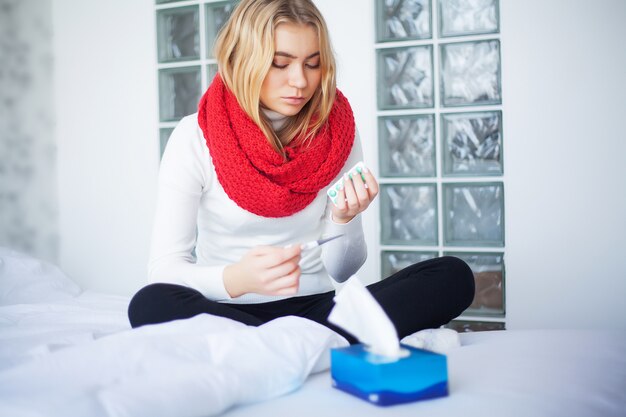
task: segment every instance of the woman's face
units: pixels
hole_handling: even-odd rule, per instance
[[[272,64],[262,84],[260,98],[262,106],[286,116],[296,115],[312,97],[320,84],[321,77],[319,43],[317,32],[313,26],[287,23],[280,23],[275,30],[275,53]]]

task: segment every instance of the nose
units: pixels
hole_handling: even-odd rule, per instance
[[[307,85],[307,80],[304,72],[304,68],[299,65],[294,65],[291,69],[289,76],[289,86],[299,89],[304,89]]]

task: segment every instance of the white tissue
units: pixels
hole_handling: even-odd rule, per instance
[[[354,277],[348,281],[334,298],[335,304],[328,317],[328,321],[340,327],[356,337],[361,342],[368,346],[370,352],[394,358],[403,356],[404,352],[401,348],[396,330],[393,324],[382,308],[358,278]]]

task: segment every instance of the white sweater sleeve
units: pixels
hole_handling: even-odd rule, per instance
[[[345,235],[340,239],[337,239],[328,243],[322,247],[322,261],[329,275],[337,282],[343,282],[355,274],[364,263],[367,257],[367,247],[364,236],[360,214],[356,216],[346,224],[340,224],[333,221],[331,209],[333,203],[328,198],[327,203],[323,236],[327,237],[341,234]],[[345,164],[340,173],[337,177],[331,184],[338,180],[341,176],[351,168],[358,162],[363,160],[362,148],[359,135],[357,130],[355,137],[353,148]]]
[[[188,116],[181,121],[172,133],[162,159],[159,172],[157,204],[152,237],[150,258],[148,266],[148,274],[151,282],[162,282],[184,285],[198,290],[209,299],[218,300],[231,299],[223,284],[223,270],[225,266],[205,266],[197,265],[192,254],[196,243],[196,229],[198,210],[203,191],[209,179],[205,165],[201,159],[203,150],[199,148],[202,144],[197,138],[197,124],[195,116]]]

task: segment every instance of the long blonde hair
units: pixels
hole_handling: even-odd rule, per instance
[[[283,143],[288,143],[294,140],[304,143],[310,141],[325,124],[330,113],[336,94],[336,66],[326,24],[320,12],[311,0],[241,0],[220,32],[215,42],[214,51],[218,62],[219,72],[226,86],[232,91],[241,107],[261,129],[272,146],[280,153],[284,155]],[[274,58],[275,49],[274,38],[275,29],[279,23],[310,25],[316,29],[319,41],[321,77],[320,86],[309,101],[298,114],[290,118],[278,132],[273,131],[269,120],[261,111],[260,93],[262,85]]]

